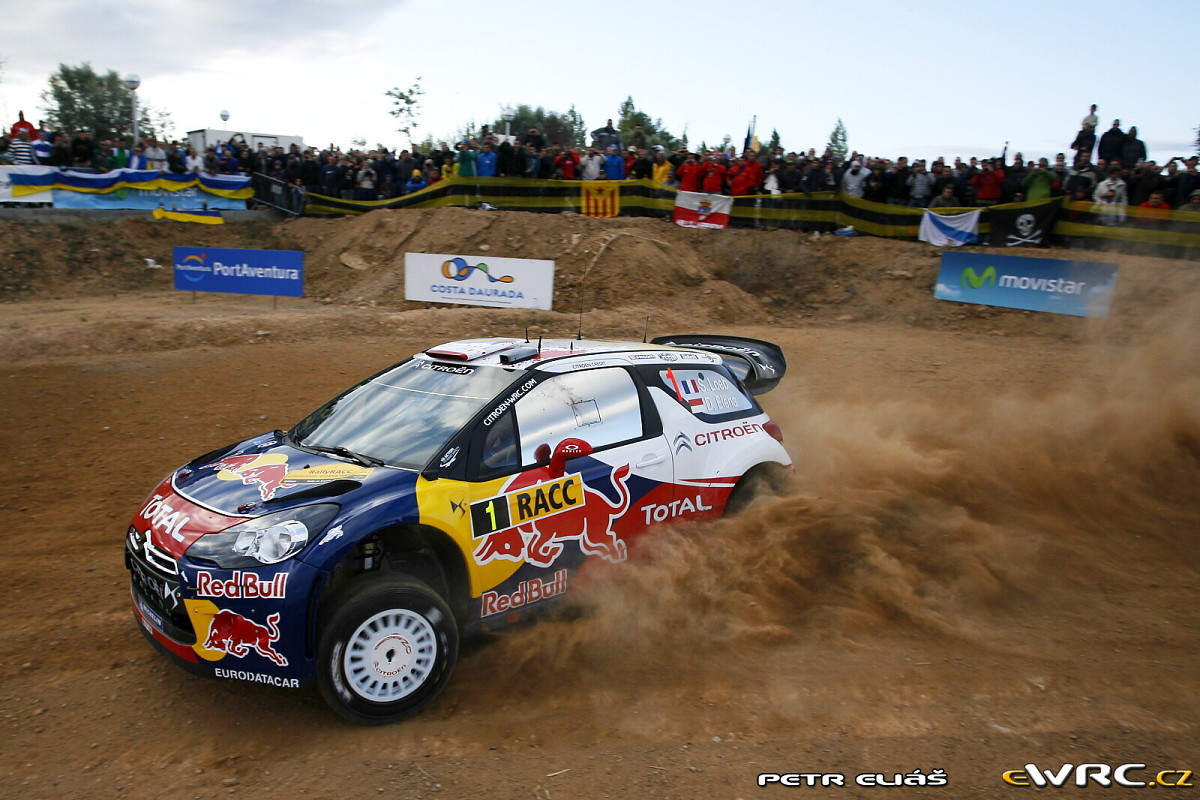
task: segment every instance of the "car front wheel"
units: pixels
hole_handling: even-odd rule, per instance
[[[394,722],[417,713],[441,692],[448,680],[458,656],[458,629],[447,605],[438,594],[424,584],[411,578],[371,577],[343,597],[332,612],[318,639],[318,684],[325,701],[341,715],[355,722],[374,724]]]

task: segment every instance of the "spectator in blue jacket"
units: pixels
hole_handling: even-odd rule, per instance
[[[497,164],[498,158],[490,143],[486,142],[482,144],[481,149],[476,159],[476,175],[480,177],[493,177],[497,175]]]
[[[428,186],[428,182],[424,177],[420,169],[414,169],[410,177],[406,182],[403,190],[404,194],[410,194]]]
[[[604,178],[611,180],[621,180],[625,178],[625,160],[617,151],[616,145],[608,145],[604,162]]]

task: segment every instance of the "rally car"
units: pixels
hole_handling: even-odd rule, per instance
[[[776,345],[742,337],[690,335],[658,338],[649,343],[495,338],[456,341],[423,351],[361,382],[311,413],[290,430],[268,433],[204,454],[162,479],[134,516],[124,543],[134,612],[145,637],[180,665],[205,676],[291,687],[317,684],[327,703],[348,719],[372,724],[393,721],[420,711],[446,685],[456,660],[460,636],[500,627],[551,606],[566,594],[589,559],[624,562],[634,537],[652,525],[720,516],[746,503],[754,487],[791,465],[779,430],[753,398],[777,386],[787,367]]]

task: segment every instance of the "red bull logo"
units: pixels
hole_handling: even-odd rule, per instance
[[[208,636],[204,645],[206,649],[218,651],[237,657],[242,658],[252,650],[282,667],[288,665],[288,660],[271,646],[279,639],[278,622],[281,614],[277,613],[269,615],[265,626],[232,611],[221,610],[212,617]]]
[[[522,582],[517,591],[510,594],[503,594],[493,591],[484,592],[481,598],[482,604],[481,616],[488,616],[518,609],[526,605],[563,594],[567,591],[568,581],[568,571],[564,569],[556,571],[553,576],[545,581],[534,579]]]
[[[497,559],[526,562],[539,567],[550,567],[564,551],[564,541],[575,540],[584,554],[597,556],[612,562],[623,562],[627,556],[626,543],[617,538],[612,529],[613,522],[621,518],[630,508],[630,494],[626,484],[631,469],[627,464],[610,471],[607,477],[617,498],[615,504],[603,493],[587,486],[578,472],[551,480],[551,467],[542,467],[517,475],[499,496],[471,504],[473,536],[480,540],[474,552],[475,563],[483,565]]]
[[[264,502],[271,499],[282,485],[288,473],[287,456],[282,454],[268,454],[264,455],[227,456],[212,466],[219,471],[217,477],[222,480],[240,480],[243,484],[258,487],[261,498]]]

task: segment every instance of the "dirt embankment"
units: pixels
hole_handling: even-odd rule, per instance
[[[584,327],[590,335],[640,337],[641,332],[753,323],[799,326],[828,323],[888,321],[922,328],[1085,339],[1095,335],[1126,339],[1139,326],[1143,309],[1159,307],[1198,285],[1195,265],[1163,259],[1050,251],[1021,251],[1046,257],[1120,261],[1119,299],[1109,320],[1097,321],[938,301],[932,297],[941,252],[924,244],[865,237],[815,236],[788,231],[705,231],[677,228],[654,218],[595,220],[577,216],[455,209],[380,211],[359,217],[199,226],[128,218],[102,225],[5,223],[0,246],[0,299],[8,322],[0,331],[0,345],[21,358],[43,353],[133,352],[262,340],[293,341],[344,334],[385,334],[413,321],[434,331],[455,329],[462,309],[404,300],[403,253],[420,252],[549,259],[557,263],[553,312],[471,310],[479,333],[572,332],[585,311]],[[306,252],[306,299],[270,299],[174,292],[170,267],[173,245],[294,249]],[[134,320],[106,311],[110,302],[139,304]],[[169,268],[148,268],[146,258]],[[258,324],[269,308],[270,325]],[[47,301],[35,308],[19,301]]]

